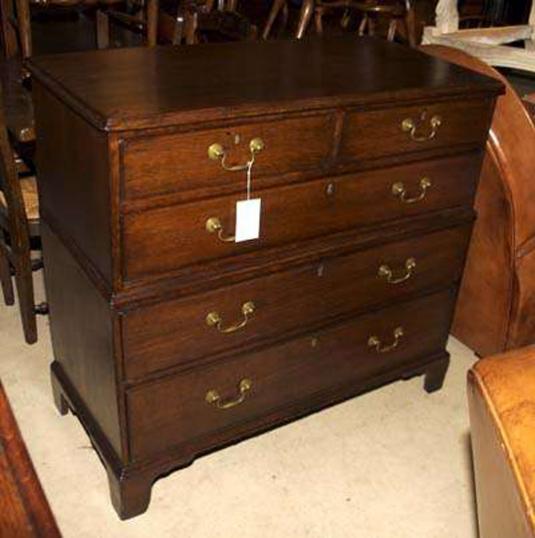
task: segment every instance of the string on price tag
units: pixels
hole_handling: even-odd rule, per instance
[[[254,162],[254,153],[246,166],[246,199],[236,202],[235,242],[241,242],[260,238],[260,231],[261,198],[251,199],[252,181],[252,173]]]

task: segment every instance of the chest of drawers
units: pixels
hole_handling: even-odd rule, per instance
[[[53,346],[52,385],[59,412],[75,411],[107,467],[113,503],[122,519],[146,510],[153,480],[188,463],[197,456],[399,378],[424,374],[427,391],[440,389],[449,361],[445,346],[474,216],[472,204],[487,133],[500,84],[416,51],[372,39],[339,38],[298,42],[288,41],[173,48],[115,50],[32,59],[45,269]],[[253,158],[252,191],[262,202],[260,238],[243,242],[233,242],[236,202],[245,196],[246,174],[242,167]]]

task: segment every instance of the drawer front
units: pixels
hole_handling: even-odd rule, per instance
[[[217,198],[202,202],[154,209],[125,215],[123,241],[125,280],[134,280],[160,273],[167,273],[182,267],[214,259],[234,256],[255,250],[277,246],[384,221],[417,215],[430,211],[472,204],[481,157],[478,153],[472,155],[425,162],[271,189],[254,193],[262,198],[261,230],[259,239],[238,243],[221,240],[234,233],[236,196]],[[210,233],[207,229],[208,219],[218,219],[222,229]]]
[[[210,160],[207,149],[213,144],[220,144],[227,154],[224,165],[234,166],[246,163],[251,157],[249,144],[252,139],[261,138],[265,147],[255,155],[254,177],[281,175],[290,172],[320,169],[332,152],[334,136],[334,117],[330,115],[316,115],[270,122],[245,124],[216,129],[124,140],[122,149],[124,190],[125,197],[130,199],[200,188],[233,182],[240,187],[245,181],[245,173],[227,171],[222,168],[221,160]]]
[[[355,160],[370,159],[411,152],[454,146],[460,144],[471,144],[483,147],[486,140],[493,110],[492,102],[488,100],[479,100],[423,105],[392,109],[354,112],[347,116],[340,149],[339,157],[342,162]]]
[[[469,236],[470,226],[463,226],[416,238],[388,244],[262,277],[175,301],[169,301],[127,312],[123,320],[123,341],[126,374],[129,379],[139,379],[151,372],[186,363],[211,355],[225,352],[291,331],[302,330],[312,323],[321,323],[326,319],[397,300],[423,290],[448,286],[461,276]],[[215,312],[221,323],[208,324],[207,315]],[[252,312],[246,312],[251,302],[254,306]]]
[[[312,395],[369,378],[442,351],[448,334],[455,294],[450,291],[437,294],[375,312],[254,353],[244,354],[210,367],[186,374],[171,376],[131,390],[127,393],[127,400],[132,459],[142,459],[187,442],[260,418],[267,413],[300,401]]]

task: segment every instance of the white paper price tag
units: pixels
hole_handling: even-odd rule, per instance
[[[236,214],[235,237],[235,242],[241,242],[249,240],[258,239],[260,230],[261,198],[245,200],[236,202]]]

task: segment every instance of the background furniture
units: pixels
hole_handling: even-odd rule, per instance
[[[403,29],[402,34],[407,38],[409,45],[413,47],[417,44],[416,40],[414,14],[409,3],[404,0],[392,0],[388,2],[377,0],[365,0],[361,1],[353,1],[352,7],[363,16],[359,28],[359,35],[375,35],[377,25],[384,19],[388,22],[387,39],[392,42],[401,28]]]
[[[115,9],[99,9],[96,13],[96,21],[97,43],[98,48],[109,48],[111,44],[110,22],[114,26],[121,28],[128,33],[133,33],[141,36],[140,42],[148,46],[156,46],[158,41],[158,22],[159,0],[143,0],[138,3],[129,2],[126,6],[130,8],[128,12]],[[117,43],[120,46],[131,45],[128,38],[125,40],[123,31],[120,37],[124,38]]]
[[[452,332],[456,337],[481,356],[487,355],[535,343],[535,180],[533,174],[535,167],[535,129],[532,118],[515,91],[505,79],[490,66],[460,50],[443,47],[423,47],[424,51],[496,78],[504,84],[507,93],[498,99],[475,203],[478,219],[475,226],[458,300]]]
[[[0,514],[0,536],[22,538],[60,538],[60,533],[34,469],[2,385],[0,382],[0,503],[2,510]]]
[[[414,12],[410,2],[406,0],[365,0],[361,1],[349,0],[303,0],[295,32],[295,37],[301,40],[310,25],[310,21],[314,18],[315,29],[318,34],[322,34],[324,30],[323,19],[325,15],[335,12],[339,12],[341,16],[340,25],[347,30],[351,14],[356,12],[360,16],[359,35],[376,35],[377,21],[386,22],[387,31],[386,35],[389,40],[393,40],[394,36],[401,25],[404,30],[402,34],[413,47],[416,43]],[[288,18],[288,0],[273,0],[271,9],[262,33],[263,39],[267,39],[271,34],[274,23],[278,17],[282,16],[281,26],[285,28]]]
[[[425,28],[423,40],[423,44],[439,44],[461,49],[483,60],[489,65],[519,69],[530,71],[535,71],[535,38],[534,34],[535,22],[535,1],[532,5],[528,25],[507,26],[488,28],[459,30],[458,0],[439,0],[436,10],[436,26]],[[524,41],[524,48],[513,47],[509,45],[520,40]]]
[[[535,538],[535,481],[533,471],[535,464],[535,348],[532,346],[479,361],[468,374],[468,393],[470,412],[471,436],[477,496],[477,502],[480,538]]]
[[[37,342],[36,314],[46,314],[48,310],[46,303],[35,305],[32,271],[42,268],[41,260],[31,260],[31,237],[39,239],[39,209],[35,177],[20,179],[12,148],[9,142],[3,111],[3,104],[0,91],[0,282],[3,292],[4,300],[7,305],[14,305],[14,293],[11,276],[12,268],[17,288],[17,295],[25,339],[30,344]]]
[[[41,217],[46,264],[45,278],[55,358],[51,371],[55,399],[61,414],[71,407],[84,424],[107,468],[113,503],[122,519],[136,515],[147,509],[152,482],[162,474],[190,463],[196,456],[391,381],[424,373],[427,392],[441,388],[449,362],[445,347],[474,216],[473,197],[495,98],[502,84],[414,51],[380,40],[350,37],[317,40],[263,41],[194,47],[160,47],[34,58],[29,63],[34,82]],[[245,196],[246,170],[252,158],[252,196],[262,199],[260,239],[235,243],[235,204]]]

